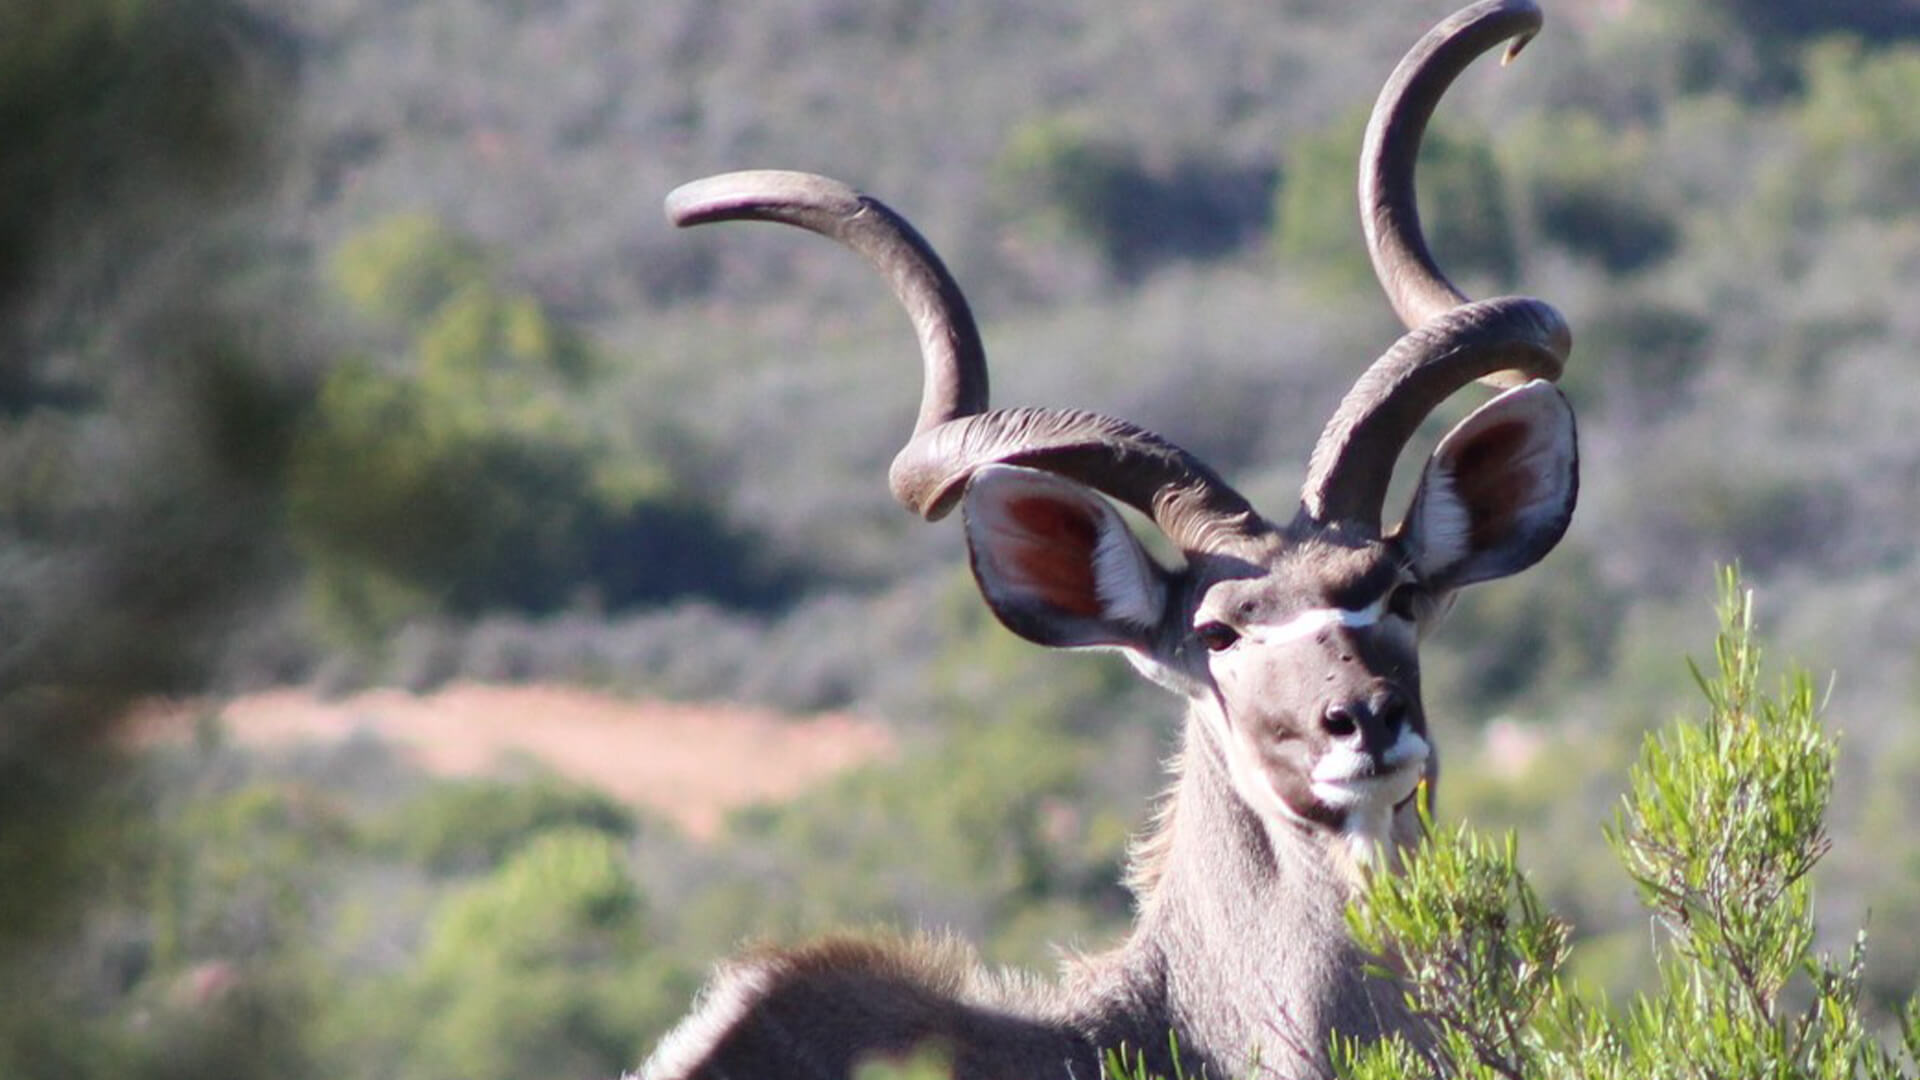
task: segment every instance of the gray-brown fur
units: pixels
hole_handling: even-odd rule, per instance
[[[695,1062],[657,1060],[641,1076],[653,1080],[684,1075],[723,1080],[753,1077],[845,1078],[862,1059],[899,1057],[926,1046],[949,1055],[956,1080],[1098,1077],[1106,1049],[1143,1050],[1153,1075],[1175,1076],[1168,1035],[1177,1035],[1184,1076],[1324,1076],[1328,1032],[1364,1037],[1408,1028],[1396,987],[1367,979],[1343,928],[1344,908],[1353,877],[1345,857],[1305,830],[1291,838],[1302,850],[1274,858],[1265,831],[1233,793],[1213,750],[1192,746],[1169,802],[1155,886],[1141,896],[1136,931],[1111,953],[1067,959],[1057,984],[983,968],[969,947],[950,938],[841,937],[789,950],[756,950],[727,963],[708,993],[718,998],[746,982],[754,1003],[751,1022],[732,1024],[699,1055],[698,1070],[682,1073],[667,1067]]]
[[[842,937],[793,949],[753,950],[723,965],[693,1012],[643,1066],[642,1080],[847,1079],[862,1061],[932,1048],[947,1055],[958,1080],[1095,1080],[1107,1052],[1124,1048],[1157,1075],[1325,1077],[1332,1038],[1423,1037],[1393,981],[1374,977],[1348,936],[1343,913],[1366,866],[1391,869],[1417,836],[1416,785],[1438,775],[1418,675],[1417,641],[1459,587],[1524,570],[1554,546],[1568,525],[1578,486],[1573,414],[1553,385],[1571,342],[1557,311],[1528,297],[1470,302],[1438,275],[1411,212],[1412,152],[1435,102],[1460,67],[1494,44],[1538,29],[1531,0],[1483,0],[1450,19],[1411,52],[1381,98],[1362,167],[1372,205],[1390,208],[1367,228],[1374,265],[1398,312],[1423,320],[1366,371],[1339,407],[1314,453],[1299,507],[1282,522],[1264,518],[1202,462],[1137,425],[1067,409],[988,409],[984,353],[960,292],[931,249],[897,213],[833,180],[787,173],[741,173],[694,183],[670,196],[668,213],[682,225],[747,217],[795,224],[844,242],[881,268],[914,321],[928,377],[919,423],[891,478],[903,504],[933,519],[960,505],[973,571],[984,600],[1007,627],[1042,646],[1120,649],[1148,677],[1188,699],[1188,713],[1171,789],[1131,861],[1138,916],[1130,936],[1112,951],[1067,960],[1057,981],[989,970],[953,939]],[[1406,440],[1436,403],[1473,380],[1506,384],[1525,379],[1454,426],[1430,456],[1405,519],[1385,530],[1380,513],[1387,477]],[[1185,555],[1177,569],[1153,561],[1107,497],[1145,511]]]

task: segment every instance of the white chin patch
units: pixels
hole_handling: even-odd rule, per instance
[[[1374,865],[1389,846],[1395,809],[1415,794],[1431,751],[1427,740],[1410,730],[1405,730],[1383,757],[1384,771],[1375,772],[1366,754],[1342,746],[1324,756],[1313,770],[1311,791],[1324,805],[1345,813],[1341,829],[1349,855],[1356,866]]]
[[[1402,734],[1383,756],[1384,771],[1375,772],[1371,758],[1363,752],[1344,745],[1337,746],[1322,757],[1314,768],[1311,779],[1311,789],[1316,799],[1331,808],[1366,817],[1391,809],[1409,797],[1417,787],[1430,751],[1428,742],[1412,730],[1403,730]]]

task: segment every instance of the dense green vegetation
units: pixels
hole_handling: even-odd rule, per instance
[[[1565,976],[1572,928],[1545,909],[1517,863],[1513,833],[1500,842],[1466,828],[1439,830],[1399,877],[1379,876],[1349,915],[1358,941],[1407,973],[1409,1001],[1435,1026],[1434,1048],[1425,1055],[1401,1038],[1347,1048],[1341,1074],[1359,1080],[1420,1076],[1514,1080],[1623,1077],[1913,1077],[1920,1064],[1920,997],[1907,999],[1896,1039],[1884,1043],[1862,1010],[1866,934],[1841,953],[1818,952],[1811,872],[1831,846],[1824,819],[1832,795],[1836,742],[1822,727],[1811,679],[1794,672],[1773,695],[1762,689],[1762,649],[1754,634],[1752,597],[1730,572],[1724,579],[1715,669],[1695,673],[1708,705],[1704,718],[1677,722],[1645,740],[1607,838],[1651,914],[1658,971],[1657,987],[1617,1005]]]
[[[870,189],[910,215],[952,262],[985,325],[1001,403],[1077,404],[1131,417],[1206,455],[1270,509],[1292,500],[1314,435],[1346,385],[1398,330],[1364,275],[1350,191],[1358,118],[1402,48],[1453,5],[1265,2],[730,4],[573,0],[450,6],[365,0],[23,0],[0,17],[0,813],[0,997],[0,1075],[604,1075],[632,1062],[734,941],[869,921],[956,926],[998,959],[1046,966],[1048,941],[1102,942],[1128,917],[1116,882],[1127,831],[1144,818],[1172,707],[1113,659],[1046,656],[1001,632],[971,592],[955,528],[921,526],[891,503],[882,480],[918,393],[911,338],[880,283],[841,250],[793,232],[752,227],[673,235],[658,204],[678,181],[749,165],[819,169]],[[1914,839],[1920,395],[1911,392],[1920,263],[1920,22],[1897,0],[1642,0],[1550,5],[1548,29],[1511,68],[1472,71],[1444,107],[1422,182],[1434,242],[1471,291],[1527,290],[1563,307],[1577,333],[1567,384],[1582,421],[1585,484],[1573,531],[1543,567],[1466,599],[1426,647],[1428,700],[1448,762],[1440,818],[1517,830],[1534,889],[1572,927],[1571,975],[1623,994],[1660,985],[1641,914],[1597,839],[1643,735],[1681,701],[1714,565],[1738,558],[1765,600],[1767,637],[1814,672],[1844,726],[1814,944],[1838,951],[1870,913],[1875,946],[1859,983],[1870,1024],[1887,1021],[1920,972],[1920,840]],[[579,680],[627,691],[859,708],[897,723],[916,753],[780,808],[746,813],[710,847],[543,777],[441,787],[370,747],[261,759],[222,743],[129,759],[96,738],[135,696],[291,682],[428,686],[452,678]]]

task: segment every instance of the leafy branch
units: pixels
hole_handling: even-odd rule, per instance
[[[1436,830],[1402,876],[1380,875],[1349,914],[1357,940],[1403,979],[1408,1003],[1428,1024],[1427,1038],[1338,1048],[1340,1075],[1358,1080],[1413,1076],[1515,1080],[1657,1076],[1709,1080],[1915,1077],[1920,1047],[1920,1005],[1908,1006],[1899,1047],[1883,1046],[1859,1014],[1865,941],[1859,938],[1843,963],[1815,953],[1811,872],[1831,846],[1823,823],[1833,784],[1835,740],[1823,730],[1811,680],[1796,671],[1771,696],[1761,689],[1763,654],[1754,630],[1752,595],[1731,570],[1722,574],[1714,673],[1692,669],[1707,704],[1705,716],[1647,737],[1607,837],[1663,933],[1658,992],[1637,997],[1618,1013],[1562,980],[1570,928],[1544,910],[1518,866],[1512,835],[1493,841],[1467,829]]]

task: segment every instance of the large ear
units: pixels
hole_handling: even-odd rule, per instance
[[[1535,563],[1556,545],[1570,523],[1578,488],[1576,431],[1571,407],[1557,388],[1540,379],[1499,395],[1466,418],[1445,436],[1428,462],[1407,516],[1397,531],[1423,577],[1442,590],[1513,574]]]
[[[1089,489],[1048,472],[997,464],[981,469],[969,482],[963,505],[972,569],[986,602],[1006,627],[1038,644],[1053,646],[1144,646],[1165,611],[1166,572],[1151,560],[1117,511]]]

